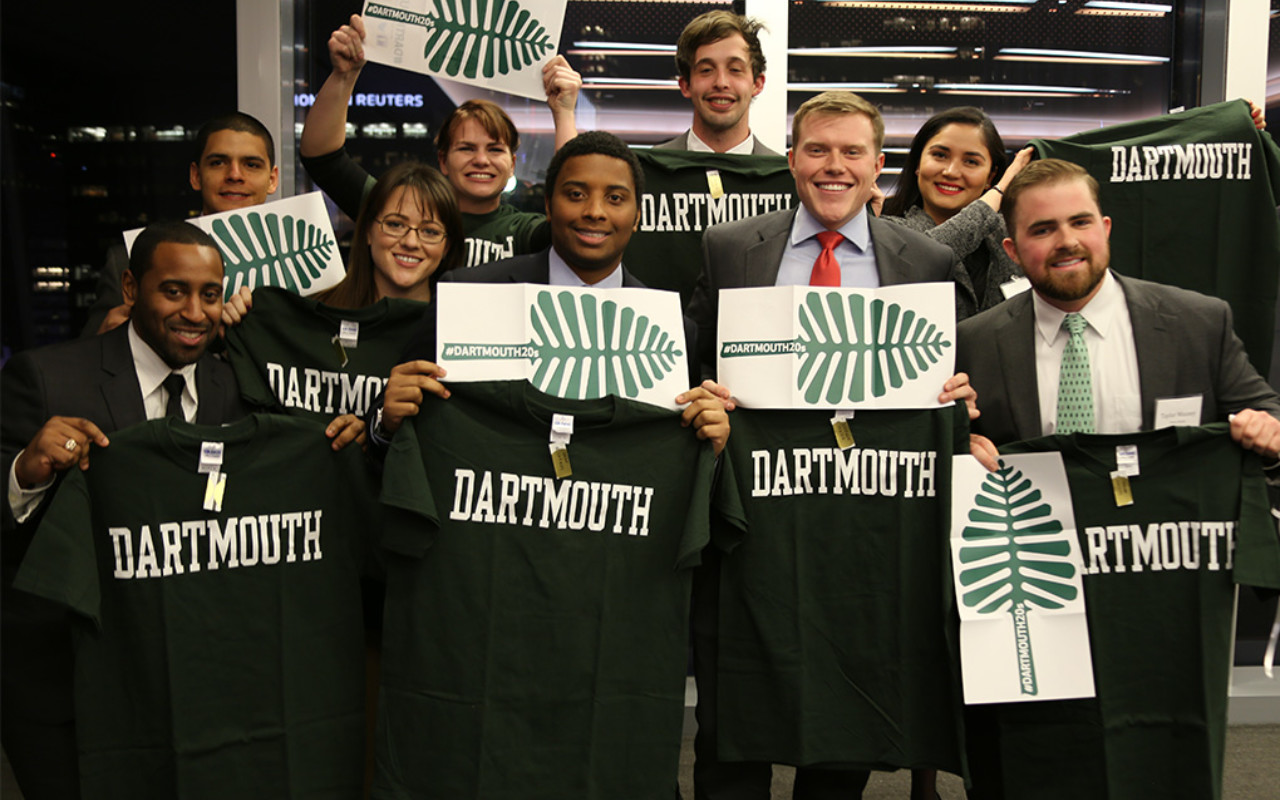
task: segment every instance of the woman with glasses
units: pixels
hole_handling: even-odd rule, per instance
[[[432,299],[434,286],[443,272],[463,263],[463,232],[458,203],[450,184],[433,168],[418,162],[407,162],[395,166],[379,179],[366,199],[357,220],[345,278],[336,286],[319,294],[316,299],[326,305],[342,308],[363,308],[385,297],[427,302]]]

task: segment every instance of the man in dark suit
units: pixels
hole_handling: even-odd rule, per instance
[[[548,250],[445,273],[440,281],[496,283],[519,282],[560,286],[587,286],[597,288],[644,287],[622,264],[623,252],[639,222],[639,200],[645,180],[637,157],[619,138],[604,131],[582,133],[557,150],[547,169],[546,213],[551,226],[552,246]],[[449,389],[439,380],[446,372],[434,362],[436,356],[434,303],[405,351],[402,363],[394,367],[382,397],[370,411],[370,438],[376,447],[385,445],[406,417],[417,415],[425,392],[447,399]],[[700,438],[712,440],[718,455],[729,432],[722,402],[708,388],[697,386],[682,394],[675,402],[689,404],[684,411],[684,424],[693,426]]]
[[[1108,269],[1111,219],[1100,214],[1097,183],[1082,168],[1056,158],[1033,162],[1011,184],[1001,205],[1010,236],[1003,241],[1007,253],[1025,270],[1033,289],[962,323],[958,328],[957,368],[966,371],[981,395],[981,416],[973,422],[973,431],[999,444],[1058,432],[1057,397],[1062,355],[1072,337],[1061,328],[1067,314],[1082,314],[1087,325],[1081,335],[1088,350],[1095,411],[1094,433],[1121,433],[1154,428],[1167,398],[1196,397],[1190,416],[1179,417],[1179,424],[1202,424],[1231,417],[1231,434],[1236,441],[1274,461],[1280,446],[1280,398],[1250,364],[1240,340],[1233,332],[1230,308],[1224,301],[1181,289],[1117,275]]]
[[[953,280],[958,265],[953,251],[917,233],[881,221],[866,210],[884,163],[882,119],[876,107],[850,92],[826,92],[803,103],[793,119],[792,146],[788,159],[802,206],[711,227],[703,234],[703,271],[686,312],[696,325],[703,376],[714,375],[719,289],[807,284],[870,288],[905,283]],[[708,548],[695,578],[694,601],[695,672],[699,690],[694,793],[699,798],[767,798],[771,771],[768,763],[723,763],[716,758],[716,685],[720,557],[714,548]],[[795,798],[843,798],[859,796],[870,774],[866,771],[802,768],[797,771]],[[944,404],[962,398],[972,406],[973,392],[962,372],[947,381],[938,400]],[[933,785],[927,778],[912,793]]]
[[[218,424],[244,415],[232,369],[206,354],[206,347],[217,332],[221,317],[223,262],[214,242],[206,233],[184,222],[152,224],[137,239],[123,281],[124,298],[132,307],[131,322],[105,334],[20,353],[4,369],[0,387],[4,412],[0,427],[4,470],[9,482],[3,517],[4,659],[3,744],[26,798],[79,797],[71,688],[71,640],[65,614],[51,605],[11,589],[13,577],[60,476],[71,468],[87,468],[91,448],[109,446],[107,434],[149,419],[176,413],[200,423]]]
[[[749,155],[780,155],[760,142],[750,131],[749,116],[751,102],[764,88],[766,63],[758,36],[760,21],[722,10],[716,10],[699,15],[687,25],[678,40],[675,59],[681,93],[692,102],[694,109],[692,128],[679,136],[658,145],[654,148]]]

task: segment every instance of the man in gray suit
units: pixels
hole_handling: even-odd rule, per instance
[[[658,145],[654,148],[749,155],[780,155],[759,142],[750,131],[749,116],[751,102],[764,88],[766,62],[758,36],[762,24],[757,20],[718,9],[698,16],[687,25],[678,40],[675,58],[681,92],[695,106],[692,128],[677,137]]]
[[[1121,433],[1153,429],[1168,399],[1192,397],[1195,408],[1178,418],[1180,424],[1202,424],[1231,417],[1231,436],[1243,445],[1274,461],[1280,448],[1280,398],[1250,364],[1240,340],[1233,332],[1230,308],[1224,301],[1181,289],[1118,275],[1108,270],[1111,220],[1100,213],[1097,183],[1085,170],[1067,161],[1048,159],[1031,163],[1011,184],[1001,205],[1010,236],[1004,240],[1005,250],[1025,271],[1033,289],[962,323],[958,328],[957,368],[968,372],[981,397],[981,416],[973,422],[973,431],[999,444],[1055,433],[1060,427],[1056,418],[1060,364],[1071,335],[1061,328],[1068,313],[1082,314],[1095,409],[1095,433]]]
[[[850,92],[826,92],[806,101],[793,117],[792,148],[787,156],[802,206],[711,227],[703,236],[703,270],[686,312],[696,325],[703,376],[714,375],[719,289],[726,288],[812,284],[867,288],[906,283],[953,280],[958,266],[953,251],[919,233],[880,220],[866,210],[883,165],[884,124],[876,107]],[[725,763],[716,758],[716,686],[720,556],[713,546],[704,552],[703,565],[695,574],[693,625],[695,672],[699,693],[694,795],[701,800],[751,800],[768,797],[771,765],[757,762]],[[870,774],[866,771],[804,767],[797,770],[794,797],[800,800],[859,797]],[[938,402],[949,403],[962,398],[972,406],[973,391],[962,373],[947,380]],[[923,773],[912,795],[931,796],[932,776]],[[729,394],[717,385],[717,394]]]

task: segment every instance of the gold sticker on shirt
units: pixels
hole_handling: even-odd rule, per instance
[[[1121,507],[1132,505],[1134,501],[1129,477],[1117,471],[1111,474],[1114,497],[1116,506]]]
[[[340,368],[345,368],[348,363],[348,359],[345,348],[337,335],[335,335],[331,340],[336,355],[340,363]]]
[[[563,445],[551,445],[551,455],[556,478],[565,478],[571,476],[572,470],[567,450]]]
[[[708,189],[713,199],[719,199],[725,194],[721,177],[718,170],[708,170],[707,175]]]
[[[842,419],[837,420],[832,420],[832,425],[838,447],[842,450],[847,450],[851,448],[855,445],[855,441],[848,420]]]
[[[215,471],[208,474],[203,506],[204,510],[220,513],[226,486],[227,474]]]

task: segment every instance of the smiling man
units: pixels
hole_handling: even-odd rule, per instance
[[[279,169],[275,162],[274,140],[268,129],[256,118],[241,112],[232,112],[208,120],[198,131],[189,170],[190,187],[201,195],[201,215],[241,209],[264,203],[278,189]],[[109,248],[105,265],[100,272],[96,290],[97,299],[92,307],[82,335],[102,333],[118,326],[128,319],[130,305],[122,293],[122,281],[129,264],[129,254],[122,243]]]
[[[92,448],[108,445],[107,434],[145,420],[174,415],[203,424],[221,424],[245,415],[231,367],[204,353],[219,324],[222,307],[223,260],[212,239],[201,230],[181,221],[149,225],[136,240],[124,281],[125,298],[133,305],[132,322],[104,334],[20,353],[0,372],[0,397],[4,410],[0,431],[8,488],[3,517],[4,618],[3,705],[3,745],[27,797],[79,797],[71,686],[71,642],[64,615],[45,602],[11,590],[13,578],[60,475],[73,468],[87,468]]]
[[[764,88],[766,63],[758,36],[763,25],[757,20],[717,9],[698,16],[688,24],[678,39],[675,59],[681,93],[692,102],[694,109],[692,128],[679,136],[654,148],[751,155],[780,155],[759,142],[750,132],[749,117],[751,102]]]
[[[861,288],[929,281],[951,281],[958,265],[954,252],[919,233],[878,219],[866,210],[883,165],[884,124],[876,107],[850,92],[826,92],[803,103],[793,118],[793,146],[788,157],[801,207],[713,226],[703,235],[703,269],[687,312],[697,326],[703,378],[714,375],[719,291],[726,288],[797,285],[817,285]],[[726,700],[719,694],[720,603],[742,603],[740,598],[720,594],[720,552],[708,547],[695,579],[693,620],[695,673],[699,697],[694,777],[696,798],[751,798],[768,796],[772,765],[762,761],[727,762],[719,760],[717,739],[722,733],[717,707]],[[864,770],[799,767],[793,795],[799,800],[858,797],[870,774]],[[956,375],[945,383],[939,403],[971,398],[972,392],[964,375]],[[814,720],[795,720],[795,730],[821,738],[825,733],[807,728]],[[799,537],[801,531],[777,528],[752,535]],[[750,579],[764,585],[776,582],[772,574],[753,574]],[[882,632],[868,631],[862,635],[877,637]]]

